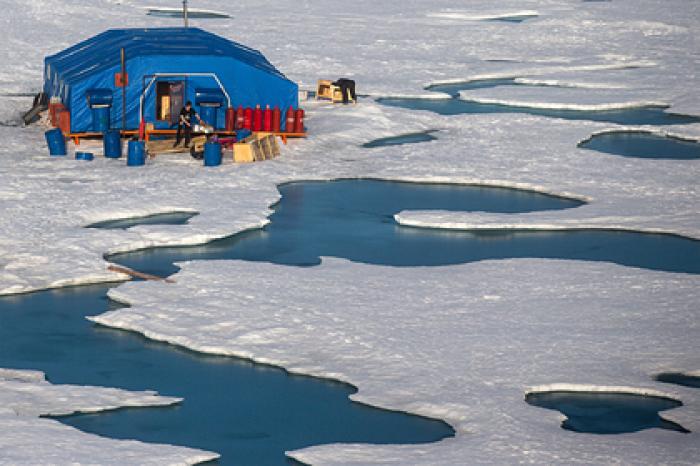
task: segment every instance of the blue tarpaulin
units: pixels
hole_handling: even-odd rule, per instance
[[[172,102],[174,112],[178,112],[182,101],[194,101],[197,93],[210,93],[220,85],[234,107],[277,106],[281,109],[298,106],[298,86],[283,75],[258,51],[197,28],[151,28],[145,29],[112,29],[90,38],[45,59],[44,92],[51,97],[59,97],[71,115],[71,132],[86,132],[93,128],[93,117],[88,97],[100,96],[101,101],[108,101],[111,90],[110,128],[122,129],[122,92],[126,91],[126,129],[138,129],[141,107],[146,122],[154,123],[157,128],[173,127],[172,121],[165,120],[159,106],[164,102]],[[181,90],[176,99],[161,101],[159,82]],[[121,71],[121,49],[125,52],[128,83],[125,88],[117,86],[117,76]],[[217,128],[225,125],[225,111],[217,111]],[[230,104],[224,99],[222,110]],[[144,93],[143,106],[139,103]]]

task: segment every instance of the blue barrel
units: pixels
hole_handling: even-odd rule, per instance
[[[216,128],[217,124],[217,112],[218,106],[208,105],[200,105],[200,117],[206,124]]]
[[[107,158],[120,158],[122,154],[122,144],[120,131],[116,130],[109,130],[104,133],[103,140],[104,156]]]
[[[93,131],[98,132],[104,132],[109,130],[110,118],[110,111],[111,107],[106,105],[101,105],[97,106],[92,106],[92,127]]]
[[[91,161],[94,159],[94,155],[92,153],[86,152],[76,152],[75,155],[75,159],[78,160]]]
[[[222,151],[221,144],[214,142],[207,142],[204,146],[204,166],[217,166],[221,164],[222,160]]]
[[[57,128],[50,130],[45,132],[45,136],[49,150],[49,154],[52,156],[65,156],[67,152],[66,151],[66,144],[64,136],[61,130]]]
[[[128,142],[127,166],[140,166],[145,164],[145,141],[140,141],[132,140]]]

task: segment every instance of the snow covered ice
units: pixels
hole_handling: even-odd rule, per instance
[[[185,263],[175,285],[129,282],[111,293],[135,306],[94,317],[97,321],[203,351],[244,356],[280,365],[294,372],[338,378],[358,386],[357,401],[442,418],[458,430],[455,438],[420,446],[325,445],[289,454],[311,464],[642,463],[694,464],[700,456],[700,394],[697,389],[653,382],[655,373],[700,371],[697,300],[700,278],[694,275],[655,272],[601,263],[521,259],[432,268],[395,269],[325,258],[319,267],[297,268],[248,262]],[[41,127],[0,126],[0,293],[7,294],[78,284],[124,280],[125,276],[108,271],[102,254],[161,245],[196,244],[264,225],[279,194],[275,185],[285,181],[353,177],[483,184],[527,188],[588,201],[576,209],[522,214],[403,212],[396,217],[401,224],[442,228],[608,228],[674,233],[700,239],[698,161],[631,159],[579,149],[576,144],[598,132],[623,129],[659,132],[657,127],[554,119],[524,114],[439,115],[384,106],[363,97],[357,106],[344,107],[306,101],[310,139],[292,142],[277,161],[205,170],[188,156],[163,156],[137,170],[99,157],[92,163],[47,158]],[[490,2],[486,1],[340,2],[266,2],[264,25],[254,13],[261,5],[247,0],[233,4],[201,0],[191,6],[230,14],[234,20],[191,20],[194,24],[261,50],[288,77],[311,89],[318,78],[356,78],[360,95],[448,97],[423,89],[433,83],[509,76],[528,86],[505,86],[464,92],[471,97],[539,106],[607,106],[649,102],[671,106],[668,111],[700,115],[699,31],[700,5],[682,0],[590,2],[555,0]],[[179,20],[147,16],[138,1],[71,0],[24,2],[0,0],[7,43],[0,50],[0,122],[14,124],[32,98],[5,95],[39,91],[44,57],[107,28],[180,25]],[[58,403],[69,388],[57,388],[39,379],[1,382],[0,430],[24,435],[16,456],[0,455],[8,464],[99,462],[123,455],[123,462],[181,463],[202,460],[194,450],[100,439],[35,415],[127,405],[128,393],[101,398],[94,389],[70,387],[83,401]],[[663,415],[693,432],[686,435],[658,430],[608,437],[571,433],[560,429],[561,415],[526,405],[524,395],[535,386],[565,384],[579,391],[611,386],[630,391],[659,391],[685,403]],[[182,211],[199,213],[185,225],[142,225],[123,230],[87,229],[86,224],[113,219]],[[361,146],[374,139],[439,128],[436,141],[370,149]],[[700,124],[663,126],[663,132],[698,141]],[[27,402],[16,384],[41,387],[41,395]],[[85,446],[60,455],[50,448],[66,441]],[[489,20],[534,11],[521,24]],[[8,406],[32,406],[31,415],[18,417]],[[258,281],[254,291],[247,280],[231,280],[238,275]],[[16,439],[3,434],[0,443]],[[86,142],[82,148],[102,150]]]
[[[45,380],[43,373],[35,371],[0,369],[0,465],[32,464],[78,464],[87,459],[90,464],[141,465],[192,464],[217,458],[217,454],[186,448],[179,448],[133,441],[114,440],[86,434],[56,421],[38,416],[97,412],[125,407],[154,406],[166,406],[179,402],[177,398],[159,396],[152,392],[132,392],[110,388],[61,385],[52,385]]]
[[[653,272],[604,264],[535,260],[488,261],[459,266],[404,268],[371,266],[326,257],[320,266],[307,268],[234,261],[185,263],[173,286],[154,282],[125,284],[109,292],[112,298],[133,305],[92,318],[99,323],[144,333],[148,337],[212,353],[235,355],[282,366],[293,372],[343,379],[360,388],[353,400],[444,419],[457,430],[456,438],[421,446],[317,446],[292,455],[310,464],[454,464],[519,462],[524,458],[546,465],[570,458],[589,464],[619,459],[628,464],[668,462],[692,464],[700,453],[697,433],[682,435],[657,429],[620,437],[587,436],[560,431],[560,414],[536,409],[523,402],[526,392],[543,390],[614,391],[659,395],[682,400],[685,406],[664,412],[664,416],[695,432],[700,428],[700,399],[697,389],[654,383],[649,376],[667,367],[696,367],[697,332],[678,330],[693,326],[697,317],[698,279],[691,275]]]

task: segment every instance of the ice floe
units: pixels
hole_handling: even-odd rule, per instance
[[[450,20],[473,21],[510,21],[517,22],[532,18],[539,16],[539,12],[535,10],[520,10],[518,11],[491,13],[476,13],[478,14],[458,11],[435,12],[426,14],[430,18],[445,19]]]
[[[48,418],[41,416],[96,412],[127,407],[167,406],[182,401],[177,398],[159,396],[153,392],[133,392],[110,388],[49,384],[41,372],[24,370],[0,369],[0,464],[15,465],[60,464],[123,464],[136,465],[193,464],[217,458],[217,454],[186,448],[146,443],[130,440],[113,440],[87,434]]]

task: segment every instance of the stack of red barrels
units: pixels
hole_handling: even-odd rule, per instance
[[[276,105],[272,110],[268,104],[264,110],[259,104],[254,109],[249,107],[244,109],[241,105],[236,109],[229,107],[226,112],[226,130],[231,131],[239,129],[248,129],[255,132],[296,133],[304,133],[304,110],[300,108],[295,110],[291,105],[286,113],[285,128],[282,132],[281,110]]]

